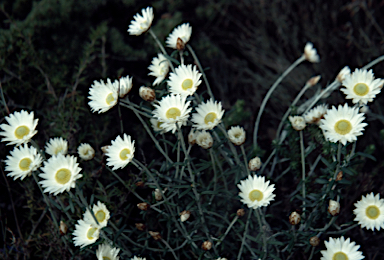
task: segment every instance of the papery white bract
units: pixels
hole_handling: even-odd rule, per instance
[[[129,34],[138,36],[147,31],[150,27],[154,18],[153,9],[152,7],[147,7],[146,9],[142,9],[142,16],[138,13],[134,16],[134,20],[132,20],[128,30]]]
[[[135,148],[134,143],[136,142],[131,140],[131,136],[124,134],[123,139],[119,136],[114,140],[113,140],[111,144],[107,149],[107,165],[113,168],[111,169],[114,170],[121,168],[121,169],[125,167],[129,162],[131,162],[134,156]]]
[[[166,41],[167,47],[174,48],[172,49],[177,49],[177,41],[179,37],[185,45],[190,39],[192,31],[192,27],[188,24],[190,23],[185,23],[181,25],[180,25],[173,30],[171,34],[167,37]]]
[[[310,42],[308,42],[305,46],[304,51],[304,55],[305,59],[309,61],[309,62],[316,63],[320,62],[320,59],[318,53],[317,55],[317,50],[314,48],[312,43]]]
[[[45,148],[45,152],[50,155],[53,156],[60,154],[66,155],[68,151],[68,141],[64,139],[61,137],[54,137],[56,138],[51,138],[46,144]]]
[[[276,195],[272,193],[275,189],[273,184],[269,185],[270,181],[265,181],[265,176],[253,176],[249,175],[247,179],[241,181],[237,186],[240,190],[239,196],[243,199],[240,200],[249,207],[254,209],[265,206],[269,205]]]
[[[107,226],[109,218],[110,218],[110,213],[105,204],[99,201],[98,202],[98,203],[93,205],[92,209],[94,216],[94,217],[92,215],[91,211],[87,208],[85,214],[84,212],[83,218],[85,222],[101,229],[102,228],[106,226]],[[98,223],[99,224],[97,224],[94,218],[95,217],[96,218]]]
[[[102,243],[104,244],[99,244],[98,248],[96,251],[96,256],[98,260],[119,260],[119,258],[118,254],[120,250],[119,248],[114,248],[111,246],[106,242]]]
[[[240,145],[244,143],[245,141],[246,136],[245,133],[244,128],[239,126],[232,126],[228,131],[228,135],[229,139],[232,143],[236,145]]]
[[[118,96],[118,91],[119,81],[115,81],[113,84],[110,79],[107,79],[107,83],[105,83],[101,80],[100,82],[94,81],[94,82],[89,91],[89,95],[91,95],[87,97],[92,101],[87,102],[91,108],[91,111],[94,112],[103,113],[107,111],[117,104]]]
[[[91,160],[94,156],[95,155],[95,151],[90,144],[86,143],[81,143],[83,144],[80,144],[77,150],[78,153],[80,158],[87,161],[87,160]]]
[[[151,72],[148,75],[157,77],[153,83],[154,86],[160,84],[165,78],[168,73],[169,69],[169,62],[168,60],[163,54],[159,53],[158,56],[153,58],[151,64],[148,68]]]
[[[363,228],[374,231],[375,229],[380,230],[381,228],[384,229],[384,199],[380,199],[380,194],[375,195],[372,191],[371,193],[366,195],[367,196],[362,196],[361,200],[354,204],[356,208],[352,211],[356,216],[354,220],[359,222],[357,223],[361,225],[362,229]]]
[[[182,64],[176,68],[174,74],[172,71],[170,74],[168,84],[170,93],[179,94],[185,96],[193,95],[196,91],[201,82],[200,77],[203,75],[197,71],[196,66],[188,65],[187,66]]]
[[[199,104],[196,108],[197,113],[194,113],[191,121],[195,124],[192,126],[196,128],[199,130],[207,130],[212,129],[220,123],[223,115],[224,114],[224,110],[222,108],[221,102],[213,101],[215,100],[211,99],[204,103]]]
[[[361,247],[354,242],[351,242],[349,238],[345,239],[342,235],[342,237],[334,239],[335,238],[329,238],[329,241],[325,241],[325,245],[327,249],[328,250],[322,250],[321,252],[322,256],[320,260],[335,260],[339,259],[352,260],[359,260],[364,259],[364,257],[360,251],[357,250]]]
[[[99,235],[100,229],[88,223],[87,223],[83,220],[78,220],[78,222],[75,226],[75,230],[73,233],[74,239],[73,237],[74,244],[75,246],[79,246],[82,248],[95,242],[96,242],[99,237]]]

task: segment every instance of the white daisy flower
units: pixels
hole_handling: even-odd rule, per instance
[[[237,186],[240,190],[239,196],[243,199],[240,200],[249,207],[255,209],[260,207],[269,205],[272,200],[274,200],[275,194],[273,194],[274,189],[274,184],[269,185],[270,181],[265,181],[265,176],[253,176],[249,175],[247,179],[240,182]]]
[[[132,260],[146,260],[146,258],[145,258],[134,256],[134,257],[130,259]]]
[[[15,112],[5,117],[8,124],[2,123],[0,127],[4,132],[0,132],[0,135],[4,137],[1,141],[6,142],[8,141],[7,145],[19,145],[24,143],[28,143],[31,138],[37,133],[36,127],[39,119],[34,119],[34,112],[29,113],[26,111],[22,110],[19,112]]]
[[[160,84],[165,78],[168,73],[169,69],[169,62],[168,60],[163,54],[159,53],[158,56],[153,58],[151,64],[148,68],[151,72],[148,75],[157,77],[153,83],[154,86]]]
[[[68,151],[68,141],[64,139],[61,137],[54,137],[56,138],[51,138],[46,144],[45,148],[45,152],[50,155],[53,156],[60,154],[66,155]]]
[[[357,246],[355,242],[350,242],[349,238],[345,239],[342,235],[342,237],[334,239],[330,238],[329,242],[325,241],[325,245],[327,249],[328,250],[322,250],[321,252],[322,256],[320,260],[359,260],[364,259],[364,257],[360,251],[357,250],[361,247],[358,244]]]
[[[300,116],[289,116],[289,121],[290,121],[292,126],[296,131],[300,131],[302,130],[306,127],[306,123],[304,117]]]
[[[228,131],[228,136],[231,142],[236,145],[241,145],[245,142],[246,136],[244,129],[245,128],[243,128],[239,126],[232,126]]]
[[[200,146],[205,149],[209,149],[213,144],[213,139],[210,133],[204,130],[203,131],[196,133],[196,143]]]
[[[196,109],[197,113],[194,113],[192,117],[192,122],[196,124],[192,125],[199,130],[205,130],[212,129],[220,123],[223,115],[224,114],[224,110],[222,108],[221,102],[213,101],[215,100],[211,99],[207,101],[207,103],[200,103]]]
[[[99,237],[100,229],[91,225],[91,224],[87,223],[83,220],[78,220],[78,224],[75,225],[75,230],[73,233],[74,239],[73,237],[74,244],[75,246],[79,246],[82,248],[95,242],[96,242]]]
[[[77,151],[79,155],[80,158],[87,161],[92,159],[95,155],[95,151],[90,144],[86,143],[81,143],[78,148]]]
[[[147,7],[146,9],[142,9],[142,16],[138,13],[134,16],[134,20],[132,20],[128,30],[129,34],[138,36],[147,31],[150,27],[154,18],[153,9],[152,7]]]
[[[108,147],[106,155],[107,155],[107,165],[113,168],[111,169],[114,170],[121,168],[121,169],[125,167],[128,163],[132,161],[133,157],[134,157],[135,147],[134,145],[135,141],[131,141],[131,136],[124,134],[123,139],[119,136],[114,140],[112,140],[111,145]]]
[[[314,48],[312,43],[310,42],[308,42],[305,46],[304,51],[304,55],[305,59],[312,63],[316,63],[320,62],[320,59],[318,53],[317,55],[317,50]]]
[[[65,191],[69,191],[70,189],[75,187],[75,181],[83,176],[80,173],[81,169],[78,165],[76,157],[68,155],[65,156],[61,154],[56,155],[58,156],[53,156],[44,162],[44,166],[40,169],[44,172],[38,176],[44,180],[38,182],[45,188],[43,192],[48,192],[52,194],[56,195]]]
[[[153,118],[150,119],[151,125],[154,131],[161,133],[164,133],[165,131],[165,130],[162,126],[163,122],[162,122],[157,119],[153,117]]]
[[[325,138],[331,142],[335,143],[339,141],[344,145],[348,142],[352,142],[357,140],[357,136],[364,134],[362,132],[367,124],[361,122],[365,119],[364,114],[359,113],[358,108],[351,108],[346,104],[343,106],[339,105],[337,109],[333,106],[332,109],[328,110],[324,117],[320,122],[320,127],[323,131]]]
[[[328,105],[326,104],[321,104],[323,105],[319,105],[314,108],[313,108],[303,115],[304,118],[306,123],[309,124],[316,123],[317,125],[320,121],[320,119],[322,119],[327,112],[328,108]]]
[[[99,245],[98,249],[96,251],[96,256],[98,260],[119,260],[119,258],[118,254],[120,250],[119,248],[113,248],[112,246],[105,242],[105,243]]]
[[[181,25],[180,25],[173,30],[171,34],[167,37],[166,41],[167,47],[174,48],[172,49],[177,49],[177,41],[179,37],[182,41],[184,45],[190,40],[191,35],[192,31],[192,27],[188,24],[190,23],[185,23]]]
[[[129,93],[132,88],[132,77],[126,76],[127,77],[122,77],[118,80],[116,80],[119,85],[119,97],[122,98]]]
[[[113,84],[110,79],[107,79],[107,85],[102,80],[99,82],[95,81],[91,87],[89,91],[89,95],[91,95],[87,97],[92,101],[87,102],[91,108],[92,113],[96,111],[99,113],[103,113],[107,111],[117,104],[118,96],[118,90],[119,82],[116,80]]]
[[[380,194],[376,194],[374,197],[373,191],[372,193],[365,195],[367,196],[362,196],[361,200],[354,204],[356,208],[353,211],[356,216],[354,220],[360,224],[362,228],[371,229],[373,232],[375,229],[380,230],[380,228],[384,228],[384,199],[380,199]]]
[[[200,77],[203,75],[197,71],[196,66],[186,65],[183,64],[175,69],[175,73],[171,72],[169,77],[168,86],[170,87],[169,90],[171,93],[178,94],[185,96],[193,95],[196,91],[201,82]]]
[[[341,91],[345,94],[347,99],[351,99],[354,104],[358,103],[362,104],[366,104],[373,101],[377,94],[381,92],[382,84],[382,79],[375,79],[372,70],[363,70],[357,69],[351,74],[346,76],[342,82],[342,85],[346,88],[341,88]]]
[[[170,94],[170,95],[163,97],[159,103],[154,105],[156,108],[153,112],[154,117],[156,117],[159,121],[163,122],[162,126],[166,132],[171,131],[175,133],[177,126],[180,127],[187,124],[188,119],[191,108],[188,108],[190,101],[186,102],[186,96],[182,96],[178,94]]]
[[[97,224],[90,210],[87,208],[85,214],[84,212],[83,218],[86,223],[90,224],[95,227],[102,228],[106,226],[107,226],[109,218],[110,218],[110,213],[105,204],[99,201],[98,202],[98,203],[93,205],[92,209],[93,213],[99,224]]]
[[[37,170],[40,166],[42,162],[42,157],[38,154],[36,149],[33,147],[29,147],[25,144],[18,147],[16,147],[12,150],[5,161],[6,165],[5,170],[10,172],[6,176],[14,177],[14,181],[19,178],[22,180],[31,174],[31,172]]]

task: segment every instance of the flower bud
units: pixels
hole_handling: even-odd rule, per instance
[[[260,169],[262,164],[260,158],[258,157],[254,157],[256,158],[251,159],[249,162],[248,166],[250,171],[256,171]]]
[[[332,216],[335,216],[339,214],[340,210],[340,203],[336,201],[332,200],[329,200],[329,204],[328,211]]]
[[[304,55],[305,59],[312,63],[318,63],[320,60],[318,53],[317,55],[317,50],[314,48],[312,43],[310,42],[308,42],[305,46],[304,51]]]
[[[146,227],[143,223],[135,223],[136,228],[141,231],[144,231]]]
[[[179,37],[177,38],[176,49],[180,51],[184,50],[185,46],[185,44],[181,38]]]
[[[156,240],[160,240],[162,238],[159,232],[157,232],[149,231],[149,234]]]
[[[141,86],[139,90],[139,94],[142,99],[146,101],[152,102],[153,101],[157,98],[156,97],[154,90],[151,88],[143,86]]]
[[[198,145],[205,149],[208,149],[212,147],[213,143],[213,139],[210,133],[204,130],[200,132],[196,135],[196,141]]]
[[[236,127],[230,127],[232,128],[228,130],[228,135],[229,139],[233,144],[237,145],[241,145],[245,142],[246,134],[243,128],[239,126],[234,126]]]
[[[86,161],[93,159],[93,158],[95,155],[95,150],[87,143],[81,143],[77,150],[80,158]]]
[[[137,206],[139,209],[145,211],[149,209],[150,205],[148,203],[142,202],[143,203],[138,203]]]
[[[338,181],[342,180],[343,174],[343,172],[341,171],[337,174],[336,181]]]
[[[194,129],[191,129],[190,133],[188,135],[188,140],[189,144],[194,145],[196,142],[196,132],[195,134]]]
[[[62,221],[60,221],[60,234],[62,235],[66,234],[68,228],[66,224]]]
[[[289,116],[289,119],[293,128],[298,131],[299,131],[303,130],[306,126],[305,118],[301,116],[293,116],[295,117]]]
[[[316,85],[319,81],[321,78],[321,76],[319,75],[317,76],[315,76],[309,79],[306,84],[310,85],[311,87]]]
[[[156,201],[158,201],[162,200],[162,193],[159,189],[155,189],[154,193]]]
[[[101,149],[104,154],[106,154],[108,149],[110,146],[111,145],[105,145],[107,146],[102,146]]]
[[[124,98],[125,95],[129,93],[132,88],[132,77],[127,76],[125,77],[121,77],[118,82],[119,82],[119,96],[120,98]]]
[[[192,212],[188,211],[185,210],[180,213],[180,218],[181,222],[184,222],[189,219],[189,218],[191,214],[191,213]]]
[[[134,184],[138,187],[144,187],[144,182],[143,181],[139,181]]]
[[[203,250],[207,251],[211,249],[212,247],[212,243],[209,241],[205,241],[204,243],[203,241],[202,248]]]
[[[243,209],[238,209],[237,212],[237,216],[240,217],[244,216],[245,214],[245,210]]]
[[[315,247],[319,245],[320,239],[316,236],[314,236],[310,238],[310,244]]]
[[[300,214],[299,214],[295,211],[291,213],[289,217],[289,221],[291,225],[296,225],[300,223],[301,218]]]

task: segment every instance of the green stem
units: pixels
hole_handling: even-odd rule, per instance
[[[216,169],[215,162],[213,154],[213,149],[209,148],[211,149],[208,149],[210,154],[211,160],[212,165],[214,173],[214,193],[216,192],[218,179],[217,177],[217,173]],[[211,205],[213,200],[215,196],[215,194],[212,194],[211,198],[208,205]]]
[[[243,144],[241,145],[240,146],[242,153],[244,161],[244,163],[247,173],[248,177],[250,174],[250,172],[248,166],[248,162],[247,158]]]
[[[304,142],[303,131],[299,131],[300,135],[300,143],[301,155],[302,173],[302,187],[303,205],[303,212],[302,217],[304,220],[306,208],[305,205],[306,194],[305,183],[306,176],[305,167],[305,153]]]
[[[232,221],[225,232],[222,238],[216,243],[216,247],[220,245],[224,240],[227,235],[230,231],[234,224],[235,224],[239,217],[237,215]]]
[[[241,246],[238,254],[237,260],[240,260],[241,258],[241,257],[243,250],[246,238],[247,235],[250,217],[252,214],[252,208],[250,208],[249,211],[247,218],[245,227],[243,235],[242,240]]]
[[[260,230],[260,233],[262,233],[263,243],[263,250],[264,254],[263,259],[266,259],[267,255],[267,250],[268,250],[267,246],[267,242],[266,238],[265,231],[262,224],[260,215],[262,214],[260,208],[259,208],[255,210],[255,212],[259,226]]]

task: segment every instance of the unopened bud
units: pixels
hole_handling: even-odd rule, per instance
[[[202,248],[203,250],[207,251],[211,249],[212,247],[212,243],[209,241],[205,241],[204,243],[203,241]]]
[[[138,187],[143,187],[144,186],[144,182],[143,181],[139,181],[134,184]]]
[[[245,210],[243,209],[238,209],[237,212],[237,216],[241,217],[245,215]]]
[[[233,126],[235,127],[230,127],[232,128],[228,130],[228,135],[229,139],[233,144],[237,145],[241,145],[245,142],[246,136],[245,129],[244,131],[243,127],[237,126]]]
[[[101,149],[104,154],[106,154],[108,149],[110,146],[111,145],[105,145],[107,146],[102,146]]]
[[[68,228],[66,224],[62,221],[60,221],[60,231],[61,235],[67,234],[66,233]]]
[[[196,142],[196,132],[195,134],[194,129],[191,129],[190,133],[188,135],[188,140],[189,144],[194,145]]]
[[[310,238],[310,244],[315,247],[319,245],[320,239],[316,236],[314,236]]]
[[[185,210],[180,213],[180,218],[181,222],[184,222],[189,219],[189,218],[191,214],[191,213],[192,212],[188,211]]]
[[[261,161],[262,160],[258,157],[254,157],[256,158],[251,159],[249,162],[248,166],[250,171],[256,171],[260,169],[262,164]]]
[[[148,203],[142,202],[143,203],[138,203],[137,206],[139,209],[145,211],[149,209],[150,205]]]
[[[141,231],[144,231],[146,227],[143,223],[135,223],[136,228]]]
[[[212,147],[213,143],[213,139],[210,133],[204,130],[200,132],[199,132],[196,137],[196,141],[198,145],[205,149],[208,149]]]
[[[155,189],[154,193],[156,201],[158,201],[162,200],[162,193],[159,189]]]
[[[343,172],[341,171],[337,174],[336,181],[338,181],[342,180],[343,174]]]
[[[155,93],[153,89],[148,87],[142,86],[139,90],[139,94],[140,96],[143,100],[151,102],[155,100],[156,98],[156,97]]]
[[[306,84],[310,85],[311,87],[316,85],[319,81],[321,78],[321,76],[319,75],[314,77],[313,77],[308,80]]]
[[[156,240],[160,240],[162,238],[159,232],[157,232],[149,231],[149,234]]]
[[[181,38],[179,37],[178,36],[176,46],[177,50],[181,51],[184,50],[185,46],[185,44]]]
[[[294,213],[293,211],[289,217],[289,221],[291,225],[296,225],[300,223],[301,218],[300,214],[298,214],[295,210]]]
[[[340,203],[336,201],[332,200],[329,200],[329,204],[328,211],[332,216],[335,216],[339,214],[340,210]]]
[[[299,131],[303,130],[306,126],[305,118],[301,116],[289,116],[289,121],[290,121],[292,126],[295,130]]]
[[[347,66],[345,66],[338,74],[336,78],[336,80],[340,82],[341,83],[343,82],[346,76],[350,75],[351,71],[349,67]]]

